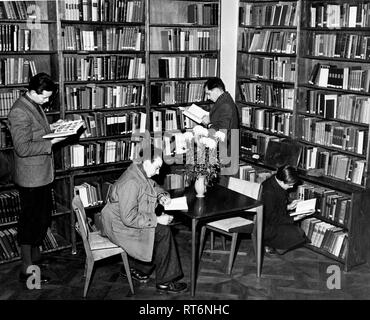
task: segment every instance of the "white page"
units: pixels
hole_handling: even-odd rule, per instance
[[[315,212],[316,202],[317,199],[315,198],[311,199],[310,199],[298,202],[296,209],[294,212],[290,213],[290,216],[293,216],[306,213],[311,213]]]
[[[181,197],[175,198],[172,198],[170,203],[169,205],[165,205],[164,208],[166,211],[169,210],[173,211],[174,210],[188,210],[187,201],[185,196]]]

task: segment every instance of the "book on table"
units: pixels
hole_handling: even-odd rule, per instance
[[[205,116],[209,116],[209,112],[206,111],[200,107],[195,104],[192,104],[191,106],[186,109],[183,113],[186,116],[192,120],[199,124],[202,122],[202,118]]]
[[[185,196],[181,196],[183,197],[172,198],[170,203],[169,204],[164,206],[164,209],[167,211],[187,210],[188,210],[187,200]]]
[[[64,137],[72,135],[77,134],[79,129],[84,126],[84,121],[82,120],[74,120],[70,121],[66,121],[60,122],[61,123],[55,125],[54,130],[52,133],[47,134],[42,137],[44,138],[51,138]]]

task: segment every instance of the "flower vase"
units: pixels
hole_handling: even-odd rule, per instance
[[[199,176],[196,179],[194,186],[196,193],[196,197],[201,198],[203,198],[206,190],[205,181],[205,176],[201,176],[203,175]]]

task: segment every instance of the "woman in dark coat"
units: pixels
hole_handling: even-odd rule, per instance
[[[288,211],[294,209],[298,202],[295,200],[289,204],[287,190],[293,187],[298,180],[297,172],[296,169],[288,165],[284,166],[279,168],[276,174],[265,181],[262,185],[262,201],[264,205],[264,239],[265,249],[267,253],[282,253],[303,244],[306,240],[305,234],[301,228],[295,224],[293,218],[289,215]]]

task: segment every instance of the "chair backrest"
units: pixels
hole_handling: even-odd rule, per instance
[[[89,249],[90,248],[89,241],[88,242],[89,234],[89,230],[86,219],[86,216],[83,204],[79,195],[75,195],[72,201],[72,207],[77,217],[79,228],[80,233],[84,243],[85,249],[87,249],[86,246],[87,245]]]
[[[229,178],[228,188],[232,190],[240,193],[250,197],[254,199],[258,200],[260,199],[261,191],[261,183],[252,182],[245,180],[232,177]]]

